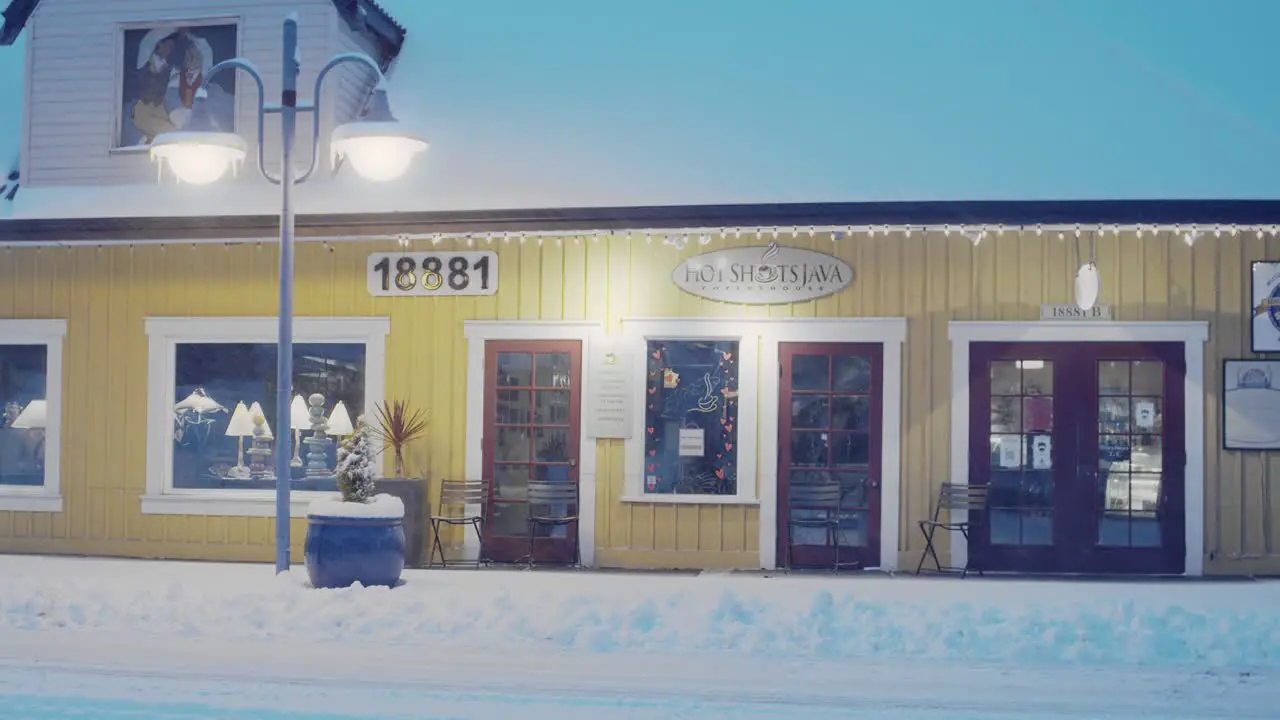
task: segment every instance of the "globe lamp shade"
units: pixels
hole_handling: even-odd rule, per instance
[[[247,153],[247,144],[238,134],[221,131],[210,114],[207,104],[207,91],[202,87],[197,90],[191,112],[185,125],[178,130],[157,134],[150,146],[150,156],[152,160],[167,164],[179,181],[199,185],[209,184],[218,180],[230,169],[242,163]]]
[[[167,164],[179,181],[191,184],[202,185],[213,183],[225,175],[227,171],[243,162],[247,153],[246,145],[242,138],[232,133],[175,131],[158,135],[151,145],[150,154],[152,160]]]
[[[335,127],[330,144],[332,162],[336,165],[341,158],[349,161],[358,174],[368,180],[379,182],[394,180],[406,172],[414,156],[428,148],[428,143],[407,130],[391,113],[385,88],[380,87],[374,90],[367,114],[361,119]]]
[[[1083,310],[1089,310],[1093,308],[1097,301],[1099,294],[1099,277],[1096,266],[1092,263],[1086,263],[1079,268],[1075,282],[1076,302],[1078,307]]]

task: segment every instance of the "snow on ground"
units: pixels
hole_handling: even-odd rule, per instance
[[[514,708],[526,708],[525,717],[710,718],[886,718],[931,716],[945,720],[1014,717],[1272,718],[1280,693],[1280,582],[1116,582],[806,576],[624,574],[596,572],[469,570],[407,571],[401,588],[309,589],[302,570],[274,578],[271,566],[10,556],[0,556],[0,717],[67,717],[93,706],[97,717],[227,717],[187,713],[174,702],[237,709],[256,717],[509,717]],[[262,708],[311,714],[272,715]]]

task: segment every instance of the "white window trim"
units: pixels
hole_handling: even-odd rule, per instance
[[[739,504],[758,505],[757,453],[750,452],[751,446],[757,446],[758,426],[759,358],[761,331],[757,323],[728,318],[622,318],[622,340],[625,353],[631,359],[630,370],[634,378],[631,386],[633,434],[624,443],[625,462],[623,503],[735,505]],[[644,492],[645,415],[646,401],[647,343],[651,340],[730,340],[739,342],[737,486],[735,495],[658,494]]]
[[[878,570],[891,573],[897,569],[899,556],[901,486],[902,356],[908,321],[904,318],[790,318],[770,321],[766,327],[762,349],[761,394],[759,550],[761,568],[776,569],[778,499],[780,387],[781,381],[780,342],[823,343],[869,343],[882,345],[880,508],[880,564]]]
[[[590,370],[591,344],[603,336],[603,324],[593,321],[475,320],[465,320],[464,335],[468,342],[468,357],[466,381],[466,446],[464,471],[466,479],[480,479],[483,474],[484,416],[486,373],[486,342],[493,340],[539,341],[544,340],[576,340],[581,342],[580,407],[585,408],[591,388]],[[580,446],[578,464],[579,507],[578,540],[581,565],[591,567],[594,563],[596,520],[596,439],[589,436],[584,412],[580,424]],[[473,532],[464,533],[463,558],[473,560],[479,556],[479,543]],[[470,506],[468,511],[479,512],[479,506]]]
[[[45,440],[44,484],[40,486],[14,486],[0,485],[0,510],[9,511],[43,512],[60,513],[64,509],[60,489],[60,477],[63,363],[62,358],[63,345],[66,332],[66,319],[26,319],[21,320],[0,320],[0,345],[44,345],[46,349],[46,379],[45,398],[47,405]]]
[[[1156,321],[1150,322],[954,321],[949,323],[949,335],[952,345],[951,454],[951,483],[967,485],[969,480],[970,344],[976,342],[1180,342],[1184,344],[1186,371],[1184,382],[1185,438],[1186,467],[1184,472],[1185,544],[1186,549],[1184,575],[1199,576],[1204,572],[1205,433],[1204,343],[1208,340],[1208,321]],[[967,544],[961,532],[952,531],[950,565],[964,566],[968,560]]]
[[[180,343],[277,343],[277,324],[276,317],[151,317],[144,320],[149,347],[148,364],[147,465],[146,494],[141,497],[141,510],[144,514],[273,517],[275,513],[275,490],[181,489],[172,488],[172,409],[175,403],[176,345]],[[293,326],[295,343],[327,342],[364,344],[366,348],[364,405],[368,411],[385,398],[385,361],[390,322],[386,317],[295,317]],[[311,501],[329,493],[295,490],[291,494],[290,517],[304,517]],[[380,452],[375,464],[378,475],[382,473],[382,456]]]

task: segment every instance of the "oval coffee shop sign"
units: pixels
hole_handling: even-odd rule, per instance
[[[805,249],[780,246],[772,242],[767,246],[740,247],[717,250],[690,257],[677,266],[671,275],[675,284],[686,292],[709,299],[740,304],[779,304],[801,302],[827,296],[845,289],[853,280],[853,268],[841,259],[828,254]]]

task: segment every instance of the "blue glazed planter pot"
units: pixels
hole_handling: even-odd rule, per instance
[[[406,543],[402,518],[361,518],[308,515],[308,527],[304,549],[305,563],[312,585],[317,588],[345,588],[358,581],[365,586],[395,586],[399,581],[404,565]]]

